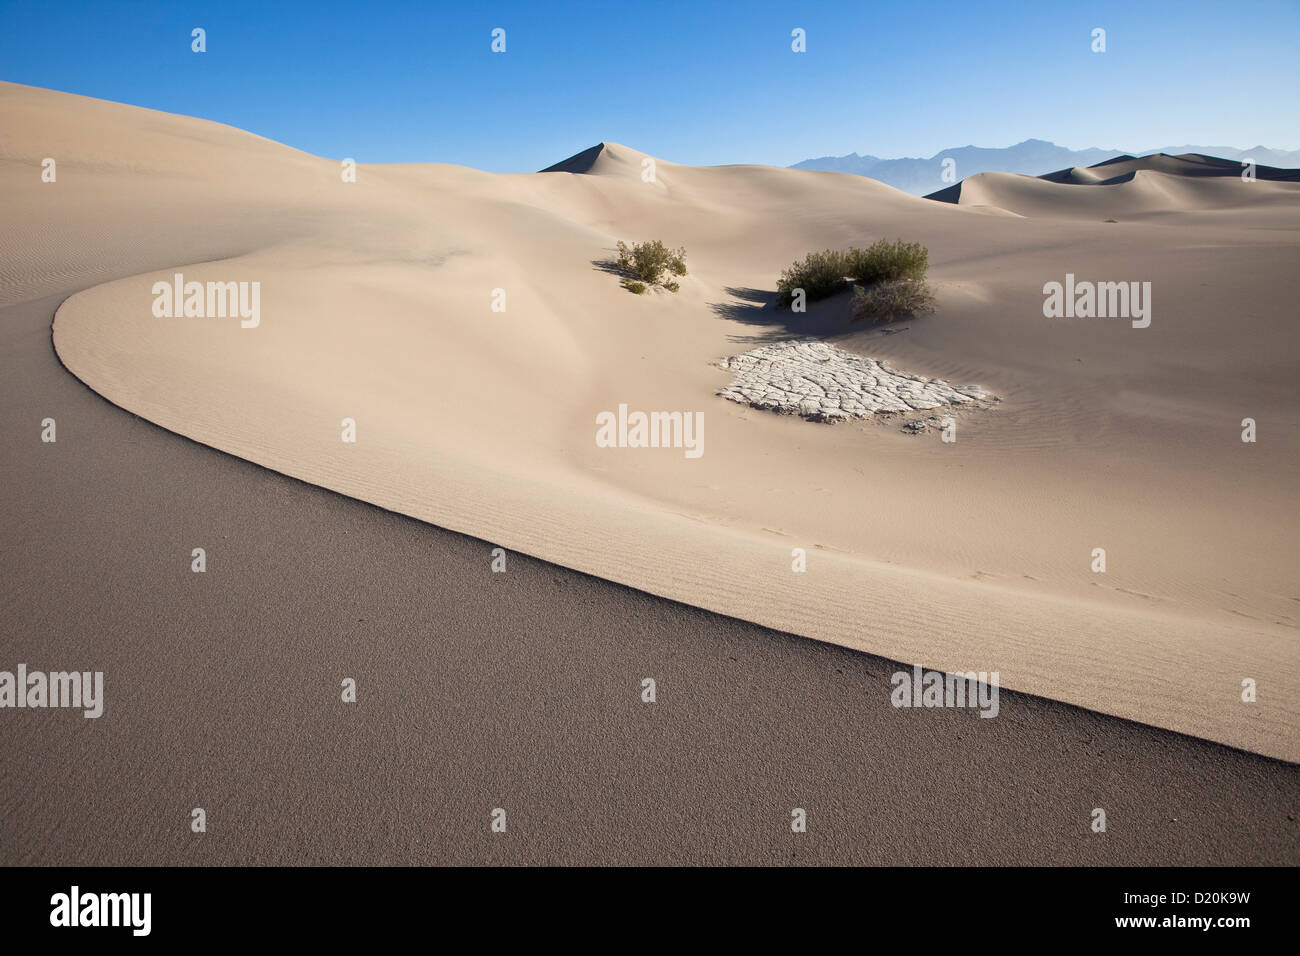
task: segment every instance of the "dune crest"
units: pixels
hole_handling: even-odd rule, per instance
[[[1243,164],[1197,154],[1174,156],[1157,154],[1138,158],[1124,155],[1086,168],[1072,167],[1037,177],[995,172],[980,173],[929,195],[925,198],[970,208],[995,209],[1024,217],[1091,219],[1112,217],[1125,221],[1222,209],[1241,210],[1243,214],[1259,218],[1261,225],[1280,213],[1292,217],[1300,206],[1300,171],[1259,165],[1252,169],[1253,181],[1242,179]]]

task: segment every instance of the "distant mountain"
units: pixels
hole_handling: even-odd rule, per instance
[[[1043,140],[1030,139],[1006,148],[986,148],[969,146],[944,150],[928,158],[887,159],[854,153],[840,157],[822,157],[797,163],[792,168],[839,172],[867,176],[915,195],[925,195],[979,172],[997,171],[1035,176],[1070,167],[1085,167],[1126,155],[1147,156],[1162,153],[1176,155],[1192,153],[1216,156],[1237,161],[1249,157],[1258,164],[1287,168],[1300,166],[1300,151],[1277,150],[1261,147],[1245,150],[1230,147],[1178,146],[1140,152],[1095,148],[1071,150]],[[952,178],[944,180],[944,159],[953,159]]]
[[[861,175],[869,175],[868,171],[886,160],[871,155],[860,155],[855,152],[845,156],[837,157],[829,156],[806,160],[793,165],[789,168],[837,172]]]

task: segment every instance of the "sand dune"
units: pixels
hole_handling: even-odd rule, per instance
[[[443,165],[360,166],[355,184],[341,181],[338,165],[220,125],[4,83],[0,88],[0,185],[6,204],[0,303],[22,302],[67,286],[69,276],[104,283],[66,300],[54,323],[54,344],[67,369],[104,397],[166,428],[285,474],[614,581],[794,633],[944,670],[998,671],[1003,685],[1295,761],[1300,758],[1293,485],[1297,446],[1293,304],[1300,289],[1292,264],[1300,231],[1300,185],[1179,177],[1147,168],[1112,186],[1082,187],[1018,177],[967,180],[957,205],[920,199],[859,177],[752,166],[689,168],[607,142],[540,174],[496,175]],[[718,361],[765,343],[812,334],[908,373],[981,386],[1002,399],[999,407],[956,411],[958,442],[903,434],[901,417],[825,426],[738,405],[717,396],[730,380]],[[846,295],[794,315],[770,307],[778,272],[804,252],[887,237],[917,239],[929,246],[940,308],[894,335],[848,324]],[[1042,286],[1065,277],[1153,283],[1154,321],[1140,331],[1121,321],[1044,319]],[[594,418],[617,407],[705,413],[705,452],[597,447]],[[189,282],[260,282],[261,320],[155,317],[152,288],[179,273]],[[689,271],[679,292],[631,296],[602,265],[619,238],[687,246]],[[42,157],[58,158],[58,183],[40,182]],[[1242,444],[1240,421],[1258,419],[1260,442]],[[1260,681],[1258,703],[1240,702],[1245,677]],[[791,573],[791,549],[807,549],[808,572]],[[1093,548],[1108,550],[1107,573],[1090,572]],[[357,421],[357,443],[340,441],[342,419]],[[968,200],[1018,215],[972,215]]]
[[[18,452],[0,458],[8,505],[0,519],[6,557],[0,589],[6,659],[103,669],[108,703],[103,718],[6,709],[0,724],[0,861],[5,865],[783,864],[1294,865],[1300,858],[1291,815],[1300,767],[1038,698],[1002,692],[998,720],[963,709],[894,710],[887,699],[898,663],[778,633],[513,554],[506,575],[490,571],[486,544],[281,476],[144,423],[104,401],[61,368],[48,340],[59,294],[0,310],[0,352],[10,360],[0,381],[0,443]],[[480,825],[487,807],[508,806],[514,838],[504,841]],[[51,412],[59,417],[59,444],[33,443],[31,421]],[[783,818],[794,800],[817,824],[793,840]],[[1082,823],[1099,802],[1111,817],[1112,834],[1101,840]],[[194,802],[208,809],[212,839],[195,839],[187,824]],[[341,706],[334,690],[345,673],[359,681],[361,706]],[[188,546],[210,544],[208,573],[189,573]],[[640,702],[641,676],[658,679],[658,705]]]
[[[1156,154],[1141,157],[1125,156],[1113,158],[1088,167],[1070,167],[1036,177],[1047,181],[1085,185],[1111,184],[1127,180],[1142,171],[1152,171],[1184,177],[1207,177],[1240,180],[1244,169],[1243,163],[1199,154],[1190,153],[1176,156]],[[1257,180],[1295,182],[1300,181],[1300,170],[1280,168],[1257,164],[1252,172]]]
[[[1242,181],[1242,164],[1196,154],[1173,156],[1158,154],[1139,158],[1122,157],[1085,168],[1073,167],[1035,177],[995,172],[979,173],[925,198],[983,210],[997,210],[1031,218],[1114,219],[1118,221],[1159,218],[1171,223],[1189,215],[1206,224],[1205,213],[1224,209],[1237,218],[1263,227],[1267,222],[1294,223],[1300,203],[1300,171],[1256,166],[1254,182]]]

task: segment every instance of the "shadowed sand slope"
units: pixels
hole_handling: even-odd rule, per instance
[[[601,157],[609,148],[609,144],[600,143],[540,171],[543,172],[563,172],[579,174],[591,173]]]
[[[173,431],[287,475],[617,582],[794,633],[944,670],[999,672],[1002,685],[1293,760],[1299,758],[1293,484],[1297,446],[1293,261],[1300,228],[1292,183],[1204,181],[1252,197],[1202,210],[1186,192],[1172,214],[1181,228],[974,215],[963,206],[926,201],[860,177],[753,166],[694,168],[654,159],[609,142],[544,175],[495,175],[443,165],[363,166],[345,183],[338,165],[214,124],[8,84],[0,85],[0,177],[10,228],[4,233],[2,301],[19,303],[68,286],[69,275],[104,283],[67,299],[54,322],[54,344],[67,369],[109,400]],[[999,407],[956,410],[957,442],[902,433],[903,417],[822,426],[725,401],[721,358],[811,332],[904,373],[977,386],[1002,399]],[[940,308],[892,335],[847,323],[845,295],[793,316],[768,304],[780,269],[810,250],[865,243],[887,235],[927,244]],[[1154,321],[1141,331],[1120,320],[1045,320],[1042,286],[1065,277],[1152,282]],[[620,407],[705,415],[701,457],[676,448],[599,447],[596,416]],[[260,283],[260,320],[156,317],[153,288],[179,273],[189,282]],[[631,296],[604,267],[616,241],[652,238],[689,250],[680,292]],[[58,183],[40,182],[43,156],[58,157]],[[1240,442],[1242,418],[1259,421],[1259,442]],[[1259,701],[1241,702],[1244,678],[1259,683]],[[1092,573],[1093,549],[1107,550],[1107,572]],[[807,572],[791,572],[795,548],[807,552]],[[355,421],[357,442],[341,441],[343,419]],[[1142,174],[1111,189],[1146,189]],[[1090,190],[1031,179],[1047,190]]]

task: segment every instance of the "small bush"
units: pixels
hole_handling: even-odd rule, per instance
[[[777,285],[779,295],[778,304],[789,306],[793,299],[795,289],[803,288],[807,301],[817,301],[841,291],[846,285],[846,261],[843,253],[828,249],[822,252],[809,253],[802,261],[796,262],[782,273]]]
[[[845,254],[845,275],[865,285],[904,279],[923,280],[928,264],[928,250],[918,242],[909,243],[898,240],[891,242],[883,239],[874,243],[865,250],[850,248]]]
[[[667,290],[675,293],[679,291],[680,285],[674,280],[665,280],[663,283],[663,287]]]
[[[778,282],[778,304],[790,306],[796,289],[803,289],[807,302],[824,299],[846,288],[850,280],[868,286],[867,291],[856,287],[854,308],[880,309],[882,315],[899,306],[906,312],[929,308],[933,297],[924,281],[929,252],[921,243],[881,239],[865,249],[851,247],[843,252],[832,250],[811,253],[783,272]],[[874,286],[905,281],[917,284],[885,288],[875,291]],[[858,295],[867,295],[870,303],[859,306]],[[912,308],[907,307],[909,302],[916,302]]]
[[[646,284],[639,281],[631,280],[627,280],[625,283],[625,287],[635,294],[643,294],[647,288]]]
[[[875,322],[887,322],[900,317],[917,313],[934,311],[934,294],[923,278],[899,278],[878,282],[868,287],[855,286],[852,304],[852,315],[854,320],[866,319]]]
[[[685,248],[670,250],[660,239],[634,244],[630,247],[622,241],[617,242],[618,265],[628,278],[638,280],[648,286],[660,285],[669,286],[663,281],[665,272],[680,276],[686,275]],[[671,291],[676,291],[676,283]]]

